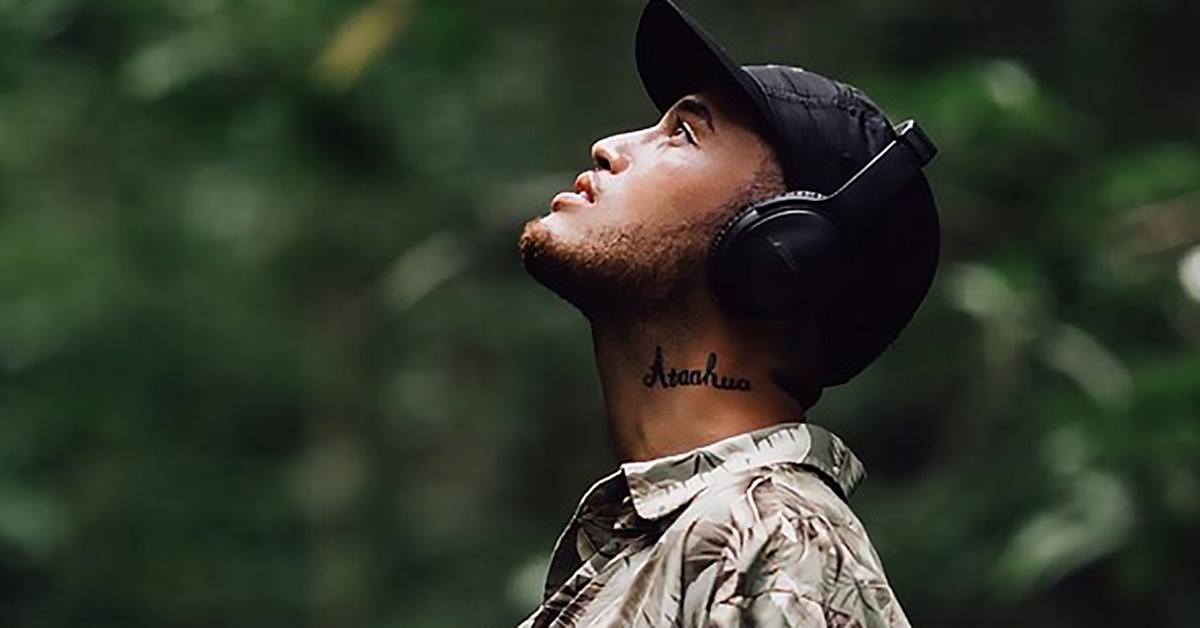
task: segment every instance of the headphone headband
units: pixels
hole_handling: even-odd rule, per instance
[[[897,136],[836,191],[824,199],[813,199],[829,209],[828,216],[844,227],[850,236],[870,222],[886,205],[886,200],[901,190],[933,157],[938,150],[914,119],[908,119],[895,128]]]
[[[908,119],[895,127],[896,137],[834,192],[828,195],[808,190],[792,190],[758,203],[758,213],[764,215],[794,206],[793,201],[821,210],[828,218],[838,224],[846,237],[850,237],[870,222],[886,205],[886,200],[901,190],[936,154],[937,148],[915,120]]]

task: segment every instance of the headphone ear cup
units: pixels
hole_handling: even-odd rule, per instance
[[[810,206],[790,200],[785,206],[764,207],[772,203],[754,205],[738,214],[716,235],[709,261],[710,286],[722,306],[736,315],[764,318],[787,318],[802,310],[828,292],[835,280],[840,249],[839,232],[834,223]]]

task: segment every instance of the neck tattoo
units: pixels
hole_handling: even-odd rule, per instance
[[[660,346],[656,348],[656,355],[642,381],[646,387],[653,388],[657,383],[663,388],[672,388],[678,386],[710,386],[718,389],[727,390],[750,391],[751,387],[750,380],[743,378],[734,378],[716,374],[715,369],[717,358],[715,353],[709,352],[704,370],[694,369],[675,369],[665,370],[662,350]]]

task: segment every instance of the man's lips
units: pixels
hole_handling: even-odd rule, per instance
[[[589,170],[581,173],[576,177],[572,192],[562,192],[554,196],[550,203],[552,212],[562,209],[569,205],[595,205],[598,189],[596,178],[593,171]]]

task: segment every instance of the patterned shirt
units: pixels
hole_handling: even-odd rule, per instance
[[[801,423],[783,423],[724,439],[688,452],[647,461],[626,463],[590,488],[554,548],[541,605],[519,628],[562,627],[764,626],[881,628],[910,626],[887,581],[879,559],[863,527],[844,500],[865,474],[861,463],[839,438],[819,427]]]

